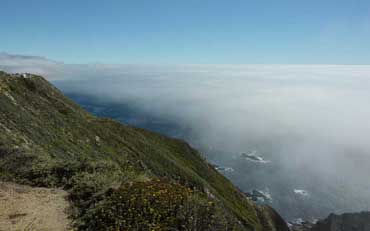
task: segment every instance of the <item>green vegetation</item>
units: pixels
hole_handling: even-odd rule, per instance
[[[193,192],[191,189],[175,183],[166,182],[161,180],[150,180],[152,181],[127,183],[119,188],[109,190],[105,193],[104,198],[90,208],[87,213],[80,217],[81,223],[87,226],[81,226],[85,229],[114,230],[132,229],[139,230],[212,230],[217,227],[221,230],[227,230],[227,221],[219,214],[214,202],[206,198],[200,193]]]
[[[244,195],[202,158],[201,154],[181,140],[173,139],[148,131],[124,125],[110,119],[96,118],[83,110],[40,76],[34,76],[27,78],[12,76],[0,71],[0,179],[36,186],[61,187],[69,191],[74,210],[72,215],[75,221],[75,226],[81,230],[236,230],[285,230],[274,228],[274,221],[247,199]]]

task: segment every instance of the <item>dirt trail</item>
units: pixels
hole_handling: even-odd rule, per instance
[[[70,230],[70,220],[69,220],[66,212],[70,204],[64,198],[68,195],[65,191],[57,189],[37,188],[10,183],[0,182],[0,231],[44,231],[48,230],[63,231]]]

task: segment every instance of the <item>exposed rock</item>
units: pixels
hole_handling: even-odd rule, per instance
[[[312,231],[369,231],[370,229],[370,212],[362,212],[360,213],[347,213],[340,215],[331,214],[329,217],[316,223],[311,230]]]
[[[255,151],[253,151],[246,153],[241,153],[240,156],[241,157],[249,161],[258,163],[262,164],[266,164],[271,162],[268,160],[266,160],[262,157],[257,155],[257,151],[253,150]]]
[[[255,190],[255,189],[250,192],[245,192],[245,195],[253,201],[259,204],[263,204],[265,203],[272,202],[272,197],[267,191]]]
[[[290,229],[287,224],[284,220],[274,209],[269,206],[264,205],[262,206],[256,206],[257,208],[258,215],[262,222],[263,226],[263,230],[267,230],[278,231],[280,230],[289,231]]]
[[[301,189],[295,189],[293,190],[295,194],[305,197],[309,196],[309,195],[308,191]]]
[[[333,214],[329,215],[326,219],[318,221],[314,224],[309,222],[297,222],[289,224],[292,231],[370,231],[370,212],[362,212],[360,213],[347,213],[340,215]]]
[[[230,167],[225,167],[214,164],[213,167],[217,170],[221,172],[234,172],[234,169]]]
[[[288,224],[292,231],[310,231],[313,225],[313,223],[304,221],[302,219],[298,219],[290,223],[288,223]]]

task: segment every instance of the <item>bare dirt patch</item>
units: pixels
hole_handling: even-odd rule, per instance
[[[67,212],[69,205],[68,201],[66,200],[67,192],[59,189],[38,188],[20,185],[12,183],[0,182],[0,231],[16,231],[20,230],[29,231],[33,230],[42,231],[50,230],[61,231],[71,230]]]

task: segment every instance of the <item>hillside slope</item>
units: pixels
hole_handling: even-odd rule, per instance
[[[266,207],[258,207],[251,202],[224,177],[205,161],[199,153],[181,140],[173,139],[148,131],[124,125],[110,119],[96,118],[82,109],[40,76],[30,76],[10,75],[0,71],[0,180],[9,181],[35,186],[54,187],[62,187],[70,192],[69,198],[74,207],[72,215],[76,228],[83,230],[287,230],[286,224],[273,209]]]

